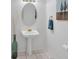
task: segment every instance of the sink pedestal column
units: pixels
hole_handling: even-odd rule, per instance
[[[26,47],[27,45],[26,50],[27,48],[26,52],[28,56],[32,55],[32,48],[31,43],[31,39],[28,37],[26,41],[27,41],[26,45],[27,43]]]
[[[39,32],[37,30],[33,30],[32,28],[32,31],[24,30],[21,31],[23,36],[26,38],[26,55],[27,57],[32,55],[32,41],[31,43],[32,38],[37,36],[38,34],[39,36]],[[26,58],[29,59],[31,58]]]

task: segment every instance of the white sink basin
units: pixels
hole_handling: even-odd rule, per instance
[[[30,30],[32,29],[25,29],[27,30],[23,30],[21,31],[23,36],[26,38],[27,38],[26,41],[26,54],[30,56],[32,53],[32,48],[31,45],[32,47],[31,42],[32,37],[36,36],[35,37],[40,34],[39,33],[37,30],[32,30],[34,29]]]
[[[22,30],[22,35],[25,37],[27,37],[39,35],[39,32],[36,30],[34,30],[28,31],[28,29],[26,30]]]

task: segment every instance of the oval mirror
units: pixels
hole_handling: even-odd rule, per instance
[[[29,3],[25,5],[22,10],[22,19],[23,23],[27,26],[31,26],[35,23],[37,16],[37,12],[35,6],[31,3]]]

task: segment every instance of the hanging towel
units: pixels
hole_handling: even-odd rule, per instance
[[[50,19],[49,18],[48,29],[53,30],[53,21],[54,20]]]

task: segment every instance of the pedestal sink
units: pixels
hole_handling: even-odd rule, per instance
[[[37,30],[33,30],[32,28],[32,30],[28,29],[24,30],[21,31],[23,36],[26,38],[26,44],[27,42],[26,49],[27,47],[26,52],[29,56],[32,55],[32,51],[31,46],[32,48],[31,43],[32,37],[39,35],[39,32]]]

